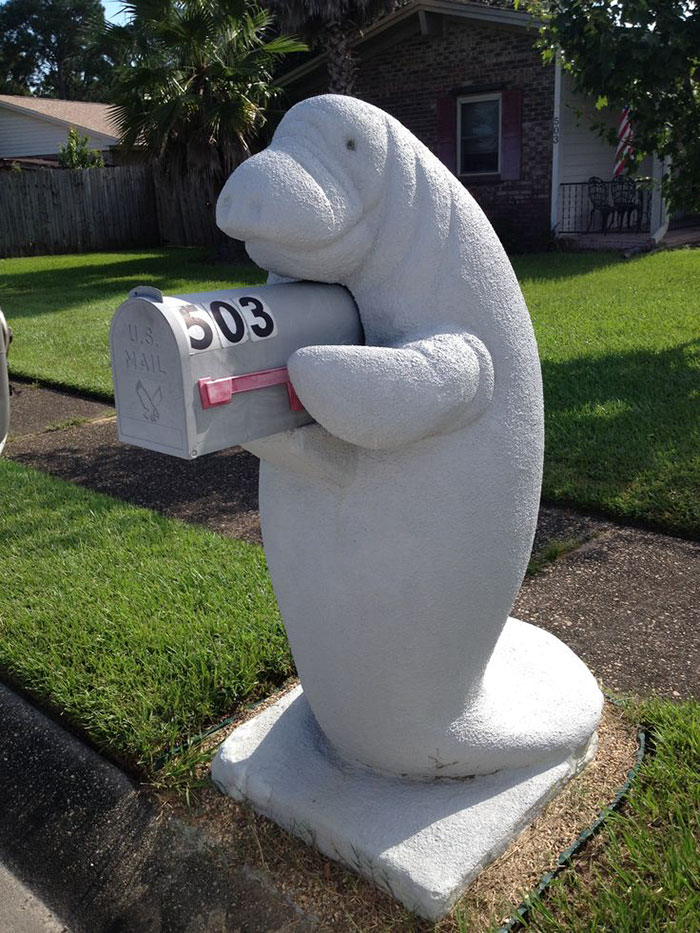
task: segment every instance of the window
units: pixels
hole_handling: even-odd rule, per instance
[[[462,87],[439,97],[436,102],[436,155],[452,172],[464,178],[468,184],[477,183],[480,179],[489,184],[502,181],[516,181],[521,179],[523,92],[518,88],[476,88],[470,93],[471,88]]]
[[[501,143],[501,94],[490,94],[458,99],[458,174],[499,174],[501,167],[500,163]]]

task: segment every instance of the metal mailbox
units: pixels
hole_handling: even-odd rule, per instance
[[[293,351],[309,345],[364,343],[363,333],[357,309],[349,292],[341,286],[300,282],[167,297],[157,289],[145,286],[134,289],[113,316],[110,339],[119,439],[142,447],[188,459],[306,424],[313,420],[303,408],[289,380],[286,364]]]

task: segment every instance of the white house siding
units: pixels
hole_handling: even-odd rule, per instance
[[[586,183],[591,176],[597,176],[608,182],[613,177],[615,148],[591,129],[591,124],[603,122],[617,130],[620,113],[609,109],[597,110],[593,100],[576,94],[570,76],[564,72],[562,80],[560,119],[559,166],[559,185]],[[585,188],[575,192],[570,190],[568,200],[562,191],[559,198],[559,220],[566,208],[572,209],[575,193],[578,197],[577,209],[580,214],[577,226],[584,229],[588,222],[590,209]],[[652,156],[647,156],[642,162],[638,170],[639,176],[652,176]]]
[[[56,124],[0,106],[0,158],[14,158],[57,154],[59,146],[65,145],[69,127],[64,125]],[[82,135],[88,135],[89,147],[101,150],[106,149],[114,141],[104,136],[86,134],[81,130]]]

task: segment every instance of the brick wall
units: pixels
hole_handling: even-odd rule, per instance
[[[499,85],[504,89],[520,89],[522,93],[522,158],[520,180],[487,183],[472,178],[464,182],[483,208],[509,250],[541,248],[549,240],[550,218],[554,68],[542,65],[539,53],[532,48],[534,37],[523,30],[445,19],[442,37],[427,37],[415,34],[380,50],[367,49],[363,54],[356,95],[380,107],[398,118],[433,151],[437,151],[437,102],[455,88],[467,86]]]

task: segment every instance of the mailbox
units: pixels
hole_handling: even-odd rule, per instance
[[[289,381],[286,365],[291,354],[301,347],[324,344],[356,344],[365,342],[357,309],[349,292],[341,286],[297,282],[178,296],[165,296],[157,289],[144,286],[134,289],[112,318],[110,340],[119,440],[153,450],[189,459],[312,422]]]

